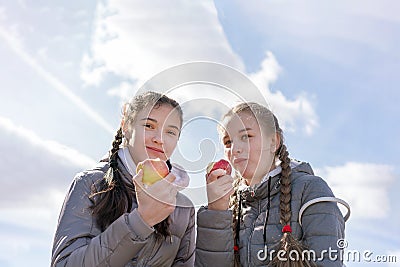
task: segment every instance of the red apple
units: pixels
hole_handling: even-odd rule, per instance
[[[213,171],[217,169],[221,169],[225,170],[228,175],[231,175],[232,169],[231,165],[230,164],[227,160],[222,159],[216,162],[212,162],[208,164],[207,169],[207,176]]]
[[[167,176],[169,172],[169,170],[168,166],[166,162],[158,158],[156,159],[147,159],[141,162],[137,165],[136,172],[139,172],[140,169],[144,170],[143,171],[143,175],[142,179],[143,183],[147,185],[151,185]]]

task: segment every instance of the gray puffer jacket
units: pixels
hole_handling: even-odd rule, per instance
[[[193,266],[195,245],[194,208],[190,200],[179,192],[177,196],[177,207],[170,216],[171,220],[170,228],[171,238],[164,239],[156,238],[153,229],[144,222],[137,211],[137,201],[134,197],[132,211],[123,215],[115,221],[103,232],[97,226],[90,207],[93,203],[89,197],[92,186],[102,178],[109,167],[107,163],[102,163],[94,169],[80,173],[75,177],[64,202],[60,215],[54,241],[52,253],[51,266],[69,266],[73,267],[94,266]],[[132,183],[131,176],[120,161],[119,166],[125,179]]]
[[[305,162],[292,169],[292,176],[291,225],[293,235],[311,250],[315,251],[317,265],[327,267],[342,266],[342,261],[338,260],[339,253],[333,253],[332,259],[336,256],[336,261],[329,258],[329,247],[333,250],[338,250],[337,244],[338,240],[344,238],[344,219],[335,202],[322,202],[309,206],[304,212],[301,219],[302,227],[298,222],[299,211],[303,204],[318,197],[333,197],[332,191],[323,179],[314,175],[310,165]],[[242,216],[240,220],[239,249],[241,266],[268,266],[270,262],[270,254],[273,249],[277,252],[282,233],[282,226],[279,221],[280,217],[279,201],[280,193],[280,174],[271,178],[271,203],[266,231],[267,257],[265,257],[263,236],[264,222],[266,218],[268,187],[268,182],[264,182],[252,187],[247,187],[242,192]],[[203,207],[198,210],[197,221],[197,238],[195,266],[234,266],[234,245],[232,225],[232,214],[231,210],[223,211],[214,211]],[[324,249],[328,252],[321,253]]]

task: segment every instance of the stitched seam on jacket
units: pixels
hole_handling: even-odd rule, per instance
[[[100,265],[105,262],[109,263],[109,260],[114,253],[125,239],[128,235],[128,238],[131,238],[129,237],[130,233],[128,233],[122,237],[118,243],[114,250],[110,248],[106,247],[104,247],[110,251],[112,252],[110,253],[106,256],[104,260],[100,261],[99,264]]]

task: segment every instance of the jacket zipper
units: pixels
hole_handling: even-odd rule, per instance
[[[249,237],[247,247],[247,263],[249,266],[251,262],[250,261],[251,257],[250,253],[251,249],[251,241],[253,233],[255,228],[255,224],[257,220],[257,219],[261,212],[260,209],[261,209],[260,200],[257,201],[258,209],[258,215],[257,213],[254,221],[253,221]],[[255,193],[255,192],[253,190],[251,193],[253,197]]]

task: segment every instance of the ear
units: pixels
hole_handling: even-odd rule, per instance
[[[280,146],[281,140],[280,141],[280,136],[279,134],[275,132],[272,138],[272,143],[271,141],[270,149],[271,153],[275,154],[278,150]]]

